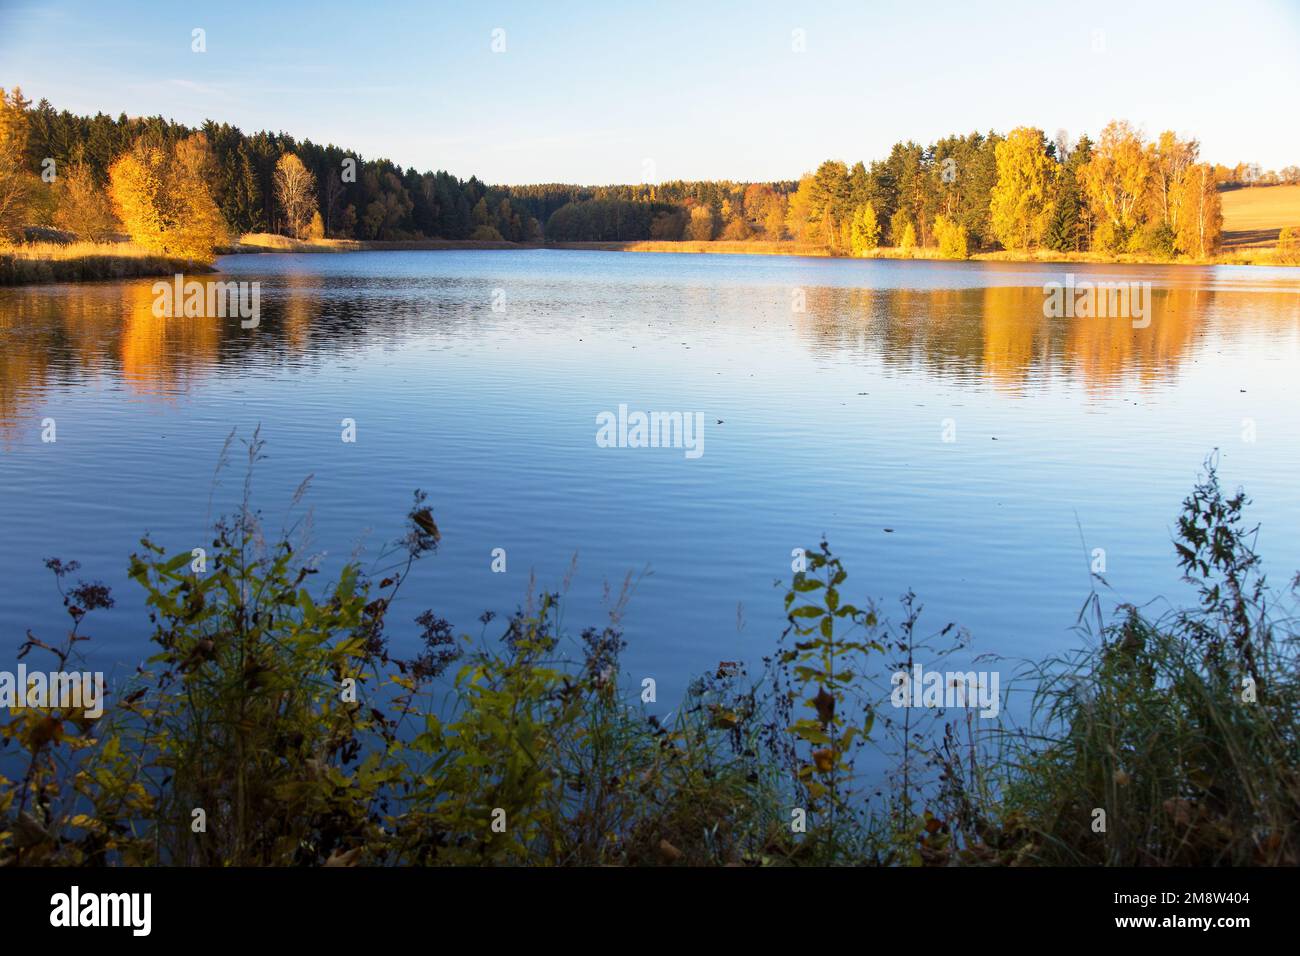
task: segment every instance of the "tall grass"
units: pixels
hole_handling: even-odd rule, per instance
[[[106,242],[100,243],[80,241],[71,243],[39,242],[0,246],[0,285],[12,285],[119,279],[146,276],[157,276],[214,271],[211,267],[157,254],[131,242]]]
[[[0,807],[0,865],[803,865],[1279,865],[1300,860],[1300,687],[1295,624],[1263,577],[1243,494],[1224,494],[1212,463],[1183,506],[1175,552],[1198,602],[1154,619],[1132,605],[1107,618],[1095,593],[1081,618],[1091,646],[1029,670],[1036,708],[1027,727],[982,727],[970,710],[893,709],[888,704],[888,675],[965,646],[967,636],[952,624],[923,635],[920,602],[907,593],[893,619],[872,601],[852,601],[849,573],[825,541],[810,549],[786,592],[787,627],[755,669],[727,661],[699,676],[668,720],[649,715],[619,669],[627,584],[602,624],[571,635],[562,625],[563,594],[530,589],[518,611],[502,619],[485,613],[478,635],[461,633],[431,610],[419,614],[420,641],[414,657],[398,657],[389,646],[387,618],[420,562],[437,551],[441,537],[432,510],[417,491],[404,534],[365,568],[352,562],[320,588],[292,517],[273,535],[250,505],[252,475],[263,446],[256,434],[248,443],[244,505],[217,525],[205,560],[143,540],[130,574],[147,595],[155,654],[99,720],[76,708],[21,708],[0,729]],[[61,640],[29,636],[19,655],[49,654],[63,667],[78,657],[87,617],[112,608],[109,590],[93,581],[73,584],[76,564],[50,560],[71,624]]]
[[[526,244],[516,243],[503,240],[471,240],[423,239],[401,240],[359,240],[328,238],[299,239],[272,233],[244,233],[228,251],[235,253],[295,252],[312,253],[365,251],[405,251],[465,249],[494,250],[527,248]]]
[[[274,233],[246,233],[241,235],[231,252],[331,252],[354,251],[362,248],[362,244],[354,240],[333,239],[323,238],[302,240]]]
[[[1198,605],[1151,618],[1141,607],[1123,605],[1116,619],[1089,628],[1100,636],[1098,650],[1054,661],[1039,670],[1037,699],[1046,746],[1021,752],[1022,764],[1008,780],[1005,805],[1023,812],[1038,832],[1034,857],[1046,863],[1102,863],[1118,865],[1294,865],[1300,861],[1300,644],[1294,617],[1271,602],[1294,596],[1300,577],[1292,580],[1289,594],[1277,595],[1268,587],[1254,543],[1256,529],[1247,525],[1245,494],[1224,495],[1211,462],[1204,477],[1184,503],[1176,545],[1179,563],[1197,595]],[[1098,811],[1104,812],[1105,829],[1097,830]]]

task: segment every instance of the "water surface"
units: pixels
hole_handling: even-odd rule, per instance
[[[629,573],[636,586],[625,616],[630,674],[657,677],[662,702],[675,702],[689,676],[725,660],[758,661],[783,627],[779,580],[789,580],[791,551],[826,536],[848,565],[854,600],[917,591],[933,629],[952,619],[970,630],[977,651],[1034,659],[1078,644],[1071,625],[1091,586],[1092,549],[1105,549],[1106,604],[1181,594],[1170,539],[1176,513],[1206,454],[1219,447],[1224,480],[1248,487],[1268,566],[1279,579],[1300,567],[1300,269],[1071,266],[1078,277],[1153,283],[1154,316],[1145,330],[1125,320],[1044,318],[1043,283],[1063,280],[1062,266],[609,253],[546,250],[229,256],[218,263],[229,277],[261,283],[261,325],[244,330],[237,319],[154,318],[151,280],[0,290],[0,647],[15,648],[27,630],[50,636],[64,625],[57,594],[41,559],[58,555],[113,586],[119,607],[92,622],[94,660],[122,674],[150,652],[139,590],[125,579],[127,556],[145,531],[172,551],[205,545],[210,519],[238,501],[239,464],[213,481],[219,451],[232,428],[246,438],[260,425],[268,456],[256,473],[257,500],[272,531],[281,525],[294,490],[309,474],[312,545],[334,564],[359,550],[369,560],[399,529],[414,487],[427,490],[443,535],[442,551],[421,569],[396,616],[399,642],[414,638],[409,619],[427,605],[472,634],[484,609],[507,612],[526,600],[529,584],[565,592],[568,629],[603,623],[603,609]],[[691,461],[678,449],[598,448],[595,418],[623,404],[634,410],[702,413],[705,454]],[[506,549],[508,572],[491,573],[492,549]],[[342,419],[356,420],[356,443],[341,442]],[[56,420],[57,442],[40,441],[45,418]]]

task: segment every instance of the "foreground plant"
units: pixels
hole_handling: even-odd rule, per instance
[[[886,710],[887,678],[965,644],[953,625],[919,638],[920,606],[909,592],[898,624],[844,597],[848,573],[825,541],[809,550],[785,597],[789,625],[776,651],[752,679],[742,661],[723,662],[696,680],[670,720],[646,714],[620,682],[621,619],[631,582],[613,603],[608,624],[571,636],[561,627],[561,594],[541,592],[502,622],[483,614],[483,634],[472,640],[429,610],[418,615],[421,651],[409,660],[391,654],[385,628],[397,595],[421,558],[437,549],[441,533],[418,491],[402,536],[367,570],[351,560],[321,587],[319,562],[306,556],[299,522],[266,543],[246,479],[242,509],[216,525],[210,548],[173,555],[146,539],[130,573],[145,592],[157,651],[101,717],[84,707],[22,708],[0,727],[0,865],[777,865],[1288,864],[1300,861],[1300,682],[1293,619],[1279,616],[1244,521],[1247,499],[1222,493],[1212,463],[1184,506],[1176,549],[1198,605],[1151,620],[1128,604],[1108,623],[1094,594],[1098,648],[1035,670],[1036,717],[1025,731],[952,720],[942,708]],[[72,624],[62,642],[29,636],[20,652],[52,655],[62,669],[77,658],[85,617],[114,603],[97,582],[69,584],[76,564],[50,560]],[[893,766],[875,775],[858,764],[864,752]],[[249,479],[263,447],[256,433],[248,444]]]

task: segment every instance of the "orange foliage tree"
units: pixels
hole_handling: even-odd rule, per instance
[[[1178,203],[1180,210],[1176,233],[1178,250],[1198,258],[1206,258],[1216,253],[1221,243],[1222,221],[1221,201],[1212,167],[1204,162],[1188,168],[1181,178],[1178,189]]]
[[[9,94],[0,86],[0,240],[19,238],[29,204],[37,179],[27,170],[26,154],[28,142],[28,127],[25,112],[28,104],[17,87]]]
[[[82,161],[71,165],[67,171],[59,175],[57,182],[57,206],[54,213],[54,223],[58,228],[71,232],[80,238],[97,242],[109,239],[121,228],[114,214],[110,199],[88,165]]]
[[[1095,220],[1098,224],[1094,239],[1094,247],[1106,251],[1126,251],[1142,223],[1156,178],[1155,154],[1144,147],[1141,137],[1125,121],[1112,121],[1102,132],[1089,162],[1079,170],[1079,178]]]
[[[991,227],[996,238],[1006,249],[1029,249],[1041,244],[1055,204],[1057,181],[1057,164],[1047,152],[1047,140],[1042,130],[1029,127],[1020,127],[1011,131],[1006,138],[995,146],[997,181],[990,194]]]
[[[110,195],[119,217],[133,240],[150,249],[166,255],[207,263],[215,259],[216,249],[229,241],[229,229],[212,198],[208,185],[213,167],[212,157],[205,135],[196,133],[170,148],[140,140],[109,167]]]

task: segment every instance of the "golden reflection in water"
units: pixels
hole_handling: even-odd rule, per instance
[[[138,283],[124,288],[122,300],[122,324],[118,349],[123,380],[137,393],[167,399],[187,389],[192,378],[200,375],[216,364],[220,348],[223,326],[239,323],[231,319],[180,316],[160,317],[154,315],[154,297],[150,284]]]
[[[1054,353],[1051,329],[1042,309],[1043,295],[1040,289],[1019,287],[991,287],[981,290],[982,368],[987,378],[998,388],[1021,391],[1034,368],[1041,368]]]
[[[0,289],[0,434],[11,435],[23,416],[33,412],[52,383],[103,376],[118,376],[135,393],[166,400],[188,389],[193,379],[217,365],[224,336],[240,331],[238,319],[214,319],[180,316],[161,319],[153,314],[152,280],[119,283]]]
[[[1168,380],[1194,354],[1199,339],[1300,330],[1300,296],[1293,285],[1258,285],[1248,290],[1200,288],[1190,280],[1152,289],[1149,326],[1136,329],[1128,318],[1045,318],[1043,289],[1036,286],[900,290],[830,287],[807,287],[805,311],[793,314],[795,333],[807,348],[836,357],[851,351],[870,355],[899,373],[920,369],[964,383],[987,383],[1014,394],[1026,394],[1051,376],[1064,375],[1094,393]],[[36,414],[47,390],[57,383],[116,375],[137,394],[168,401],[223,364],[244,366],[251,350],[273,349],[282,357],[377,333],[384,320],[363,300],[334,302],[327,317],[318,275],[287,272],[282,278],[282,295],[262,298],[263,323],[255,330],[244,330],[237,318],[155,317],[151,281],[0,289],[0,435],[10,436],[22,418]],[[790,326],[785,289],[765,308],[747,291],[738,293],[697,288],[688,307],[704,314],[738,310],[737,335],[770,321],[774,330]]]
[[[295,353],[305,352],[310,344],[312,327],[320,313],[321,305],[320,297],[316,291],[320,279],[305,273],[289,272],[283,276],[286,290],[280,322],[280,332],[285,346]]]
[[[1295,289],[1211,290],[1179,285],[1152,289],[1143,316],[1055,318],[1044,315],[1044,291],[1039,287],[1001,286],[973,289],[887,290],[824,288],[806,290],[807,315],[796,315],[796,327],[810,349],[832,353],[854,346],[878,356],[886,367],[902,371],[918,365],[935,374],[988,383],[1000,390],[1023,394],[1050,376],[1066,375],[1091,393],[1102,393],[1125,387],[1153,385],[1170,379],[1194,353],[1198,339],[1214,334],[1229,337],[1300,330],[1300,297]]]

